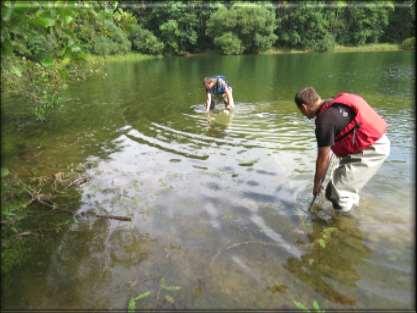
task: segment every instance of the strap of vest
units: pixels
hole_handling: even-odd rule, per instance
[[[350,123],[354,122],[354,126],[353,126],[346,132],[342,135],[337,135],[335,139],[335,142],[337,142],[341,140],[351,134],[351,133],[356,131],[361,125],[356,122],[357,121],[352,120]]]
[[[220,75],[216,76],[216,83],[213,89],[213,93],[217,94],[218,93],[220,88],[219,87],[219,79],[223,79],[225,81],[226,85],[227,83],[224,76]]]

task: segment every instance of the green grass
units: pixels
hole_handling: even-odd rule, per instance
[[[371,44],[363,45],[355,47],[336,45],[334,52],[370,52],[389,51],[397,51],[401,50],[399,45],[397,44],[385,43],[379,43],[377,44]]]
[[[302,53],[306,53],[310,51],[306,50],[302,50],[285,48],[278,48],[274,47],[265,51],[260,53],[260,54],[265,55],[284,54],[291,54]]]
[[[384,43],[379,43],[377,44],[369,44],[358,46],[348,46],[336,45],[334,50],[332,52],[338,53],[339,52],[368,52],[391,51],[398,51],[402,50],[398,44]],[[278,48],[274,47],[272,48],[260,53],[265,55],[282,54],[308,53],[312,51],[308,50],[300,50],[296,49]]]
[[[87,61],[91,63],[107,63],[120,62],[139,61],[157,58],[162,57],[160,56],[148,55],[137,53],[127,53],[129,54],[117,55],[110,55],[104,56],[92,55],[88,55],[86,58]]]
[[[91,55],[87,55],[86,60],[92,64],[97,63],[129,62],[130,61],[139,61],[164,57],[160,55],[148,55],[137,53],[127,53],[129,54],[117,55],[109,55],[105,56]],[[370,44],[358,46],[348,46],[336,45],[336,46],[333,52],[367,52],[390,51],[400,51],[401,49],[398,44],[384,43],[379,43],[377,44]],[[262,55],[288,54],[308,53],[312,51],[308,50],[304,50],[285,48],[280,48],[274,47],[260,53]],[[187,53],[183,56],[188,57],[201,55],[216,54],[216,51],[205,51],[198,53]]]

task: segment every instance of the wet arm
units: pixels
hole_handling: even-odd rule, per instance
[[[234,102],[232,94],[229,90],[226,89],[225,93],[227,98],[227,109],[233,108],[234,106]]]
[[[330,159],[331,154],[331,150],[329,145],[324,147],[319,147],[316,162],[316,168],[315,172],[314,181],[313,195],[317,195],[320,191],[321,185],[326,174]]]
[[[209,92],[207,92],[206,97],[206,101],[205,108],[207,112],[210,110],[211,98],[211,93]]]

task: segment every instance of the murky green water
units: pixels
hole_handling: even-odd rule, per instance
[[[3,105],[3,164],[12,170],[39,175],[49,175],[82,163],[90,180],[79,188],[81,199],[68,231],[46,248],[39,242],[34,244],[34,265],[15,274],[14,289],[5,291],[3,308],[127,308],[129,299],[147,291],[152,292],[148,298],[138,301],[138,308],[292,308],[295,300],[309,306],[316,299],[322,308],[414,308],[413,260],[414,200],[414,66],[411,52],[329,54],[174,58],[108,65],[106,77],[97,77],[71,86],[66,95],[67,105],[44,126],[21,125],[14,129],[11,122],[19,113],[19,99],[7,99]],[[360,93],[387,119],[392,147],[391,156],[362,192],[361,205],[350,217],[340,217],[326,222],[310,218],[304,211],[310,202],[316,149],[313,122],[306,120],[296,109],[292,99],[298,88],[313,84],[324,98],[342,90]],[[201,86],[202,76],[223,73],[232,83],[236,105],[234,113],[230,115],[219,112],[209,115],[202,113],[203,93]],[[129,216],[132,222],[96,218],[87,212]],[[320,239],[326,240],[324,247],[319,244]]]

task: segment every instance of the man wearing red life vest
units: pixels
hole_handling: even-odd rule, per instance
[[[331,150],[339,159],[339,165],[333,172],[330,180],[326,188],[326,198],[331,201],[335,210],[343,212],[348,212],[354,207],[359,205],[359,192],[366,183],[372,178],[388,156],[390,151],[390,142],[386,135],[387,123],[367,103],[361,96],[355,94],[343,92],[328,100],[323,101],[312,86],[299,91],[295,96],[295,102],[300,111],[309,119],[315,118],[316,129],[315,130],[318,147],[314,180],[313,195],[318,195],[329,164]]]

